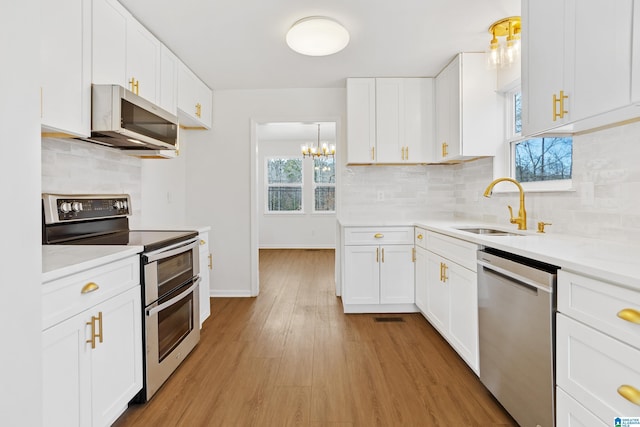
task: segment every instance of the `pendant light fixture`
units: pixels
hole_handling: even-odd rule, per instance
[[[520,50],[521,18],[518,16],[512,16],[495,22],[490,26],[488,30],[492,37],[490,44],[488,55],[488,65],[490,68],[503,67],[507,67],[520,61]],[[505,41],[501,44],[498,37],[505,37]]]
[[[318,122],[317,127],[317,139],[315,147],[313,143],[309,144],[305,144],[301,145],[301,151],[303,155],[303,158],[310,157],[324,157],[326,158],[335,156],[336,148],[335,144],[320,143],[320,125]]]
[[[287,33],[286,38],[287,45],[293,50],[301,54],[311,56],[324,56],[333,54],[338,52],[345,48],[349,42],[350,38],[349,33],[341,24],[330,18],[321,16],[305,17],[294,23]]]

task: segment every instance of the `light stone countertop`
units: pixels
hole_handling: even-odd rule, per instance
[[[565,270],[612,282],[636,290],[640,290],[640,245],[626,244],[582,237],[550,233],[540,234],[534,230],[520,231],[513,225],[500,225],[477,222],[449,220],[440,221],[418,220],[413,222],[407,221],[366,222],[346,221],[339,224],[344,227],[355,226],[367,227],[372,226],[415,226],[481,245],[501,250],[555,265]],[[517,236],[502,236],[480,235],[459,230],[465,227],[484,227],[524,234]]]
[[[42,245],[42,284],[46,283],[57,279],[121,259],[141,253],[143,250],[143,246],[107,245]]]

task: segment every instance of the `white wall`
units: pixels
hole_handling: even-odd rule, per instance
[[[338,118],[343,122],[346,115],[346,93],[344,89],[288,89],[284,90],[231,90],[214,92],[214,124],[212,130],[189,134],[189,154],[187,160],[187,202],[190,208],[187,214],[187,222],[212,226],[211,236],[214,265],[212,273],[212,295],[230,295],[251,296],[252,265],[257,255],[252,248],[251,196],[252,156],[252,120],[260,122],[313,121],[332,121]],[[341,130],[339,138],[344,140]]]
[[[335,231],[336,217],[335,213],[313,213],[313,160],[308,158],[303,160],[303,213],[267,213],[266,204],[265,173],[266,159],[270,157],[300,157],[300,144],[310,141],[275,141],[271,140],[265,141],[258,140],[258,148],[258,191],[259,211],[258,220],[260,248],[335,248]]]
[[[8,426],[37,426],[42,424],[41,262],[40,141],[40,37],[39,30],[40,2],[36,0],[25,0],[17,2],[3,2],[0,6],[0,53],[3,63],[0,85],[0,124],[2,129],[0,163],[0,180],[3,208],[0,216],[3,226],[1,242],[0,281],[2,293],[0,300],[0,339],[3,345],[0,360],[0,424]]]

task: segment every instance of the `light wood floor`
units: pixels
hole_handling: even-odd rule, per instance
[[[148,404],[131,406],[114,425],[117,426],[409,426],[516,426],[514,422],[489,394],[474,374],[420,314],[386,315],[343,315],[340,299],[335,296],[334,271],[334,250],[265,250],[260,252],[260,295],[256,298],[217,298],[212,300],[212,316],[204,323],[200,344]],[[374,317],[402,317],[403,322],[375,322]]]

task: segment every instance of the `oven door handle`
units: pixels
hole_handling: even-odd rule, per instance
[[[144,254],[147,263],[153,262],[173,256],[191,250],[197,246],[198,246],[198,240],[196,237],[195,239],[187,241],[187,243],[184,242],[155,251]]]
[[[147,318],[170,306],[174,304],[188,295],[193,292],[193,291],[199,284],[202,278],[198,277],[190,287],[186,290],[180,294],[161,304],[155,307],[146,310]]]

